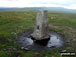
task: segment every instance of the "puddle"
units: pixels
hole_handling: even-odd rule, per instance
[[[59,48],[64,46],[64,41],[62,35],[59,34],[55,32],[51,31],[50,36],[50,38],[48,39],[42,40],[40,41],[34,40],[30,37],[26,36],[22,36],[24,35],[20,36],[17,40],[17,43],[22,47],[24,47],[30,50],[30,49],[43,50],[45,49],[46,50],[50,49]]]

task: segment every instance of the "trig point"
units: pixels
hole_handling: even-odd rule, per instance
[[[50,37],[49,33],[48,32],[48,12],[45,10],[41,10],[43,11],[38,12],[36,18],[36,22],[35,29],[33,33],[31,35],[34,39],[39,40],[46,39]]]

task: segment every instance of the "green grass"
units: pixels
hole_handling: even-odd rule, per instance
[[[0,57],[10,57],[12,55],[7,51],[0,50]]]
[[[55,49],[53,50],[48,50],[50,51],[42,50],[41,52],[37,52],[32,50],[33,51],[29,51],[26,53],[25,54],[23,57],[53,57],[51,56],[61,57],[60,53],[57,53],[61,50],[59,49]]]
[[[0,39],[4,39],[2,38],[7,39],[5,38],[9,39],[17,37],[15,36],[17,35],[21,32],[25,31],[30,28],[32,28],[32,26],[35,21],[32,20],[35,19],[35,13],[32,13],[32,14],[29,12],[0,12]],[[4,42],[6,42],[5,39]]]
[[[20,47],[16,44],[15,39],[19,34],[20,33],[26,31],[28,29],[33,29],[34,27],[33,26],[35,23],[36,13],[38,12],[13,12],[9,11],[11,12],[0,12],[0,57],[9,57],[14,53],[16,53],[16,51],[10,50],[10,52],[7,50],[3,50],[5,49],[12,48],[10,49],[15,48],[19,49],[18,48]],[[76,14],[72,14],[58,13],[49,12],[48,14],[49,24],[53,24],[59,26],[64,26],[73,27],[71,28],[76,29]],[[39,56],[44,57],[51,57],[52,56],[61,57],[59,54],[59,52],[62,50],[60,49],[54,49],[56,50],[42,51],[38,54],[37,55],[35,51],[27,51],[29,52],[21,50],[20,51],[18,50],[22,55],[23,53],[23,57],[37,57],[37,56],[41,57]],[[68,30],[67,30],[63,28],[55,28],[49,27],[50,29],[55,31],[60,32],[63,34],[65,34],[69,33]],[[56,17],[52,19],[51,18],[51,17]]]
[[[59,25],[68,26],[76,29],[76,14],[66,14],[62,13],[64,14],[60,13],[49,13],[49,23],[56,24],[54,25]],[[57,17],[55,19],[51,19],[51,17]]]

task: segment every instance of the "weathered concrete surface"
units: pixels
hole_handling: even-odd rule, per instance
[[[38,40],[49,38],[48,27],[48,13],[45,9],[45,11],[41,11],[37,13],[36,19],[36,23],[34,32],[31,34],[33,38],[37,39]]]

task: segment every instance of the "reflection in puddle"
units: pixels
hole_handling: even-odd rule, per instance
[[[48,40],[42,40],[40,41],[32,40],[30,36],[30,38],[22,36],[21,36],[17,39],[17,43],[22,47],[24,47],[30,49],[49,49],[56,48],[64,46],[64,43],[62,35],[59,34],[55,32],[51,32],[50,35],[50,39]],[[41,44],[47,44],[45,46]]]
[[[50,41],[49,39],[47,47],[59,47],[63,46],[63,41],[61,39],[62,37],[58,34],[54,32],[51,33]]]

